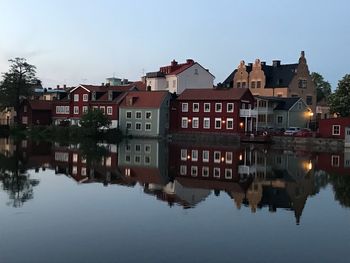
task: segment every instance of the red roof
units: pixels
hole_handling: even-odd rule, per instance
[[[133,92],[128,92],[127,94],[123,100],[120,105],[120,107],[141,108],[159,108],[163,102],[166,97],[169,93],[168,91],[131,91]]]
[[[215,89],[209,88],[211,89],[187,89],[182,92],[177,99],[178,100],[239,100],[243,97],[246,92],[249,92],[249,89],[241,88],[219,89]]]
[[[51,110],[52,108],[53,101],[37,100],[28,100],[28,102],[32,110]]]
[[[164,73],[165,74],[172,75],[176,75],[182,72],[195,64],[195,62],[191,59],[187,59],[186,63],[178,64],[178,62],[174,60],[170,63],[172,64],[168,66],[164,66],[160,68],[160,72]]]
[[[115,91],[121,91],[121,92],[125,91],[129,91],[133,88],[135,87],[140,90],[145,90],[146,88],[146,84],[141,81],[137,81],[126,85],[115,86],[103,85],[105,86],[97,85],[92,85],[80,84],[80,85],[76,87],[73,87],[68,91],[71,92],[75,90],[80,87],[82,87],[90,91],[100,92]]]

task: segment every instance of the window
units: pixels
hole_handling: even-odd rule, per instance
[[[104,115],[105,113],[105,106],[100,106],[100,110],[101,110]]]
[[[132,128],[132,123],[130,122],[126,122],[126,129],[131,130]]]
[[[135,129],[138,130],[142,130],[142,124],[139,122],[138,121],[135,125]]]
[[[196,166],[191,166],[191,176],[196,177],[198,174],[198,167]]]
[[[202,167],[202,177],[208,177],[209,175],[209,167],[205,166],[206,167]]]
[[[216,167],[215,167],[213,171],[214,176],[213,174],[214,178],[220,178],[220,168]]]
[[[246,82],[242,82],[242,88],[246,88]]]
[[[240,88],[241,87],[241,83],[239,82],[237,82],[237,88]]]
[[[203,121],[203,128],[206,129],[210,129],[210,118],[204,118]]]
[[[187,166],[185,165],[181,165],[180,168],[180,175],[187,175]]]
[[[209,162],[209,151],[207,150],[203,150],[202,155],[203,162]]]
[[[332,135],[340,135],[340,125],[332,125]]]
[[[232,169],[225,169],[225,179],[232,179]]]
[[[88,111],[88,106],[83,106],[82,111],[83,109],[83,113],[87,113]]]
[[[261,88],[261,81],[257,81],[257,88]]]
[[[88,94],[83,94],[83,101],[86,102],[88,101]]]
[[[107,109],[107,115],[112,115],[112,110],[113,110],[111,106],[108,106]]]
[[[306,96],[306,104],[308,105],[312,105],[313,104],[312,101],[312,96]]]
[[[139,111],[138,110],[135,114],[135,118],[137,119],[141,119],[142,117],[142,113]]]
[[[64,108],[64,112],[65,114],[69,114],[70,112],[70,107],[69,106],[65,106]]]
[[[226,123],[226,129],[233,129],[233,118],[227,118]]]
[[[81,174],[82,176],[86,176],[87,172],[86,174],[86,167],[82,167],[81,170]]]
[[[126,152],[130,152],[131,150],[131,145],[130,144],[126,144],[125,146],[125,150]]]
[[[251,81],[251,88],[255,88],[255,81]]]
[[[214,154],[214,163],[220,163],[221,159],[221,152],[219,151],[215,151]]]
[[[145,146],[144,144],[144,149],[145,153],[151,153],[151,145],[147,144]]]
[[[79,94],[74,94],[74,101],[77,102],[79,101]]]
[[[146,123],[145,126],[145,130],[147,131],[151,131],[151,123]]]
[[[75,162],[75,164],[78,160],[78,154],[74,153],[73,156],[73,162]]]
[[[22,119],[22,124],[28,124],[28,117],[27,116],[23,116]]]
[[[332,155],[331,158],[331,166],[334,167],[339,167],[340,161],[340,156],[338,155]]]
[[[131,161],[131,156],[129,155],[125,155],[125,162],[130,163]]]
[[[148,121],[149,120],[152,118],[152,113],[148,111],[147,111],[145,115],[145,117]]]
[[[194,69],[194,75],[198,75],[198,69]]]
[[[194,117],[192,120],[192,128],[199,128],[199,118],[198,117]]]
[[[23,107],[23,110],[26,114],[27,110],[27,106],[25,104]]]
[[[135,144],[135,152],[141,152],[141,145],[139,144]]]
[[[135,155],[134,158],[134,162],[137,164],[141,163],[141,156],[139,155]]]
[[[188,103],[182,103],[182,112],[188,112]]]
[[[145,156],[144,159],[144,163],[148,165],[149,163],[150,165],[151,160],[150,156]]]
[[[222,103],[215,103],[215,112],[221,112],[222,110]]]
[[[193,103],[193,112],[199,112],[199,103]]]
[[[303,79],[299,79],[298,83],[298,87],[302,89],[307,89],[307,80]]]
[[[192,161],[198,161],[198,150],[192,150]]]
[[[227,112],[228,112],[232,113],[234,110],[234,104],[232,103],[227,103]]]
[[[127,119],[131,119],[132,113],[131,111],[127,111],[126,113],[126,117]]]
[[[297,104],[298,111],[299,110],[303,109],[302,108],[302,103],[299,101]]]
[[[232,152],[226,152],[226,163],[228,164],[232,164],[233,155]]]
[[[221,129],[221,118],[215,118],[215,129]]]
[[[204,112],[210,112],[210,103],[204,103]]]
[[[78,106],[74,106],[74,114],[77,114],[75,115],[79,114],[79,107]]]
[[[181,126],[183,128],[188,128],[188,118],[186,117],[182,117]]]
[[[182,161],[186,161],[187,159],[187,149],[181,149],[181,159]]]
[[[73,166],[72,169],[72,174],[75,175],[77,174],[77,166]]]
[[[277,122],[278,124],[282,124],[283,122],[283,116],[277,116]]]
[[[93,106],[93,110],[95,111],[98,110],[98,106]]]
[[[266,107],[267,104],[266,101],[262,100],[259,100],[258,105],[260,107]]]

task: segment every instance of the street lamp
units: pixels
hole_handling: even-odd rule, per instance
[[[309,128],[311,128],[311,124],[312,118],[314,114],[311,110],[309,113]]]

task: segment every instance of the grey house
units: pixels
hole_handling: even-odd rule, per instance
[[[300,97],[285,98],[279,97],[273,97],[255,96],[257,103],[258,118],[257,121],[257,129],[272,128],[282,129],[286,129],[289,127],[297,127],[304,128],[309,126],[313,115],[312,111]]]
[[[171,94],[167,91],[132,91],[127,94],[121,103],[119,109],[119,129],[125,134],[140,137],[163,137],[167,133],[169,126],[169,107]]]

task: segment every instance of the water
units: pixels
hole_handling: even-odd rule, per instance
[[[260,145],[234,146],[170,143],[151,140],[132,140],[116,145],[95,144],[91,142],[83,142],[78,145],[61,145],[57,143],[23,141],[15,143],[11,140],[0,139],[0,262],[316,262],[349,262],[347,252],[350,246],[350,155],[346,152],[315,152],[269,149]]]

